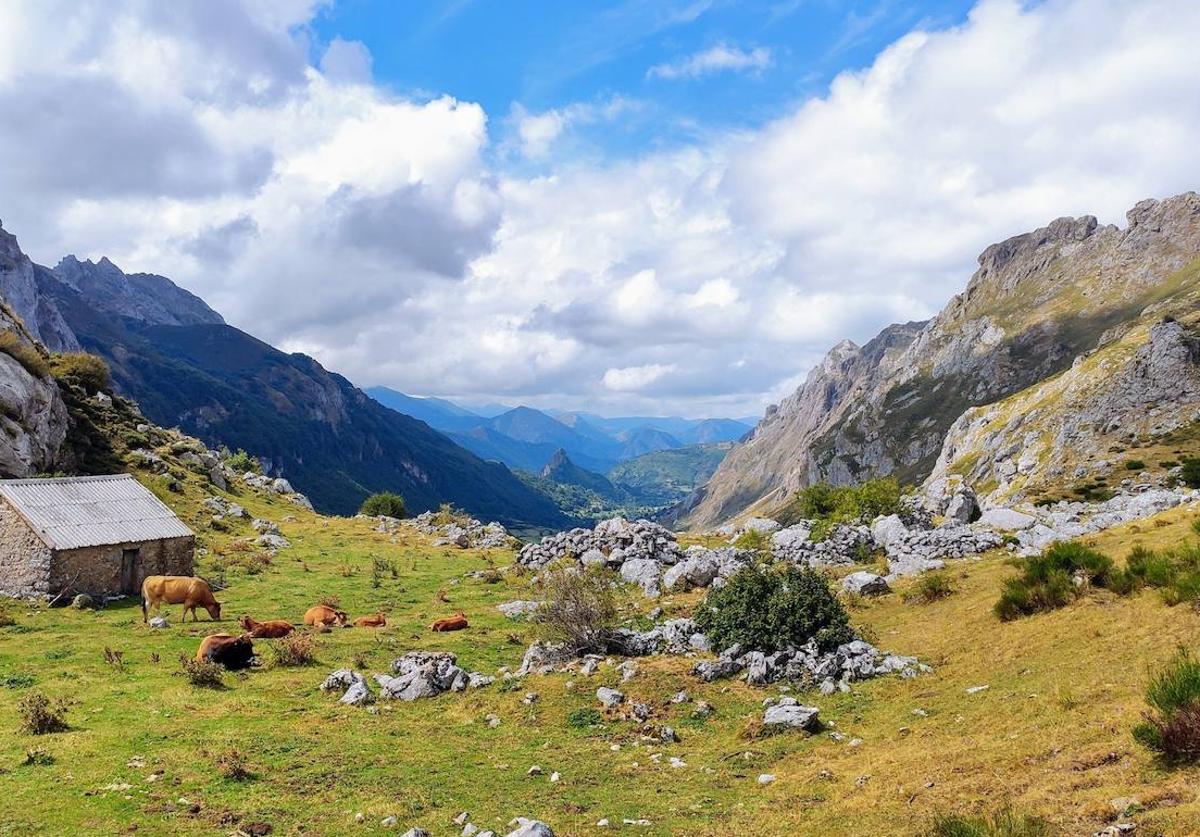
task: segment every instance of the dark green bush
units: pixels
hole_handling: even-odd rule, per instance
[[[405,504],[401,495],[393,492],[380,492],[371,495],[365,499],[360,509],[360,513],[370,516],[386,516],[396,518],[402,518],[406,516]]]
[[[1132,471],[1140,471],[1146,468],[1146,464],[1143,460],[1135,459],[1129,459],[1124,462],[1124,469]]]
[[[1182,648],[1165,668],[1153,676],[1147,689],[1146,700],[1152,709],[1143,722],[1134,727],[1133,736],[1138,742],[1160,754],[1170,763],[1200,763],[1200,661]]]
[[[599,711],[593,708],[579,708],[571,712],[567,717],[567,723],[571,728],[582,729],[599,725],[603,722],[603,718]]]
[[[789,566],[785,568],[749,566],[739,570],[721,589],[709,591],[695,618],[700,630],[708,635],[717,649],[723,649],[739,643],[746,650],[775,651],[791,646],[799,647],[813,638],[821,649],[828,650],[853,639],[848,616],[824,577],[810,568]]]
[[[1200,488],[1200,458],[1183,458],[1179,478],[1186,486],[1193,488]]]
[[[1001,596],[994,609],[1001,620],[1008,621],[1026,615],[1060,608],[1074,600],[1083,588],[1075,583],[1077,578],[1093,586],[1107,587],[1115,576],[1113,561],[1107,556],[1076,542],[1064,542],[1053,545],[1040,555],[1021,561],[1022,575],[1005,581]]]

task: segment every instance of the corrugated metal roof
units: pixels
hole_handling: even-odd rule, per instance
[[[25,519],[44,542],[53,549],[66,549],[147,541],[188,536],[194,534],[170,509],[129,474],[100,476],[38,479],[0,480],[0,493]]]

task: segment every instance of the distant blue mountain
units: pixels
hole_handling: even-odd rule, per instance
[[[387,387],[377,386],[366,389],[367,394],[383,405],[406,415],[424,422],[435,429],[445,432],[461,430],[476,426],[485,421],[484,417],[474,413],[448,400],[432,397],[418,397],[410,396]]]

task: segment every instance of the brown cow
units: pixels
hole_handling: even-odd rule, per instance
[[[306,626],[321,627],[345,626],[347,621],[347,614],[342,611],[336,610],[326,605],[319,604],[308,609],[304,616],[304,622]]]
[[[386,616],[382,612],[371,615],[359,617],[355,619],[353,623],[356,627],[371,628],[379,628],[386,627],[387,623]]]
[[[437,620],[430,625],[430,629],[435,632],[441,632],[461,630],[469,627],[468,621],[462,611],[458,611],[454,616]]]
[[[287,636],[295,630],[295,626],[285,620],[270,620],[259,622],[245,614],[239,622],[252,638],[279,638]]]
[[[217,663],[230,670],[239,670],[251,667],[253,656],[253,647],[249,633],[238,636],[221,633],[207,636],[203,638],[196,654],[196,661]]]
[[[183,604],[181,621],[186,621],[186,615],[191,610],[193,621],[197,621],[196,606],[203,606],[213,620],[220,620],[221,606],[215,599],[208,583],[201,578],[185,576],[148,576],[144,581],[142,587],[142,599],[143,621],[147,622],[149,610],[159,608],[164,604]]]

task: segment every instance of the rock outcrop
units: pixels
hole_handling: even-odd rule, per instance
[[[1078,356],[1112,340],[1149,314],[1194,308],[1200,240],[1200,194],[1188,193],[1162,201],[1143,201],[1128,212],[1128,227],[1102,226],[1091,216],[1058,219],[1045,227],[988,247],[979,258],[979,267],[963,293],[953,298],[931,322],[889,327],[862,348],[846,341],[835,347],[794,395],[769,411],[746,441],[734,447],[707,485],[668,515],[665,522],[703,529],[744,513],[780,506],[797,488],[821,480],[844,484],[879,475],[895,475],[905,482],[921,481],[933,470],[949,428],[967,408],[996,402],[1067,369]]]

